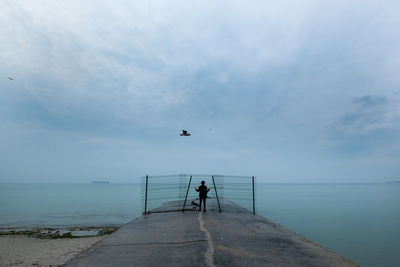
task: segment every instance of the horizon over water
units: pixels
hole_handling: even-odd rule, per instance
[[[399,249],[398,240],[400,240],[400,183],[257,183],[256,192],[256,203],[257,213],[322,246],[363,266],[400,266],[400,258],[396,255]],[[116,183],[105,184],[77,183],[0,183],[0,227],[47,227],[90,226],[122,225],[141,215],[141,183],[122,184]]]

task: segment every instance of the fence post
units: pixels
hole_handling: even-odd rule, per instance
[[[192,178],[192,177],[191,175],[189,181],[186,194],[182,210],[183,213],[186,205],[186,203],[188,194]]]
[[[212,176],[213,183],[216,194],[216,196],[219,208],[219,212],[221,212],[221,208],[218,196],[217,189],[215,185],[214,176]]]
[[[148,185],[148,175],[146,175],[146,181],[145,196],[145,207],[144,214],[147,214],[147,201]]]
[[[253,205],[253,214],[255,214],[255,189],[254,180],[254,176],[252,176],[252,189]]]

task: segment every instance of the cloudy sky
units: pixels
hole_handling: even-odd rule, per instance
[[[378,1],[363,0],[327,1],[98,1],[5,0],[0,8],[0,182],[87,182],[105,179],[114,182],[134,182],[144,174],[207,173],[253,175],[266,182],[381,182],[400,179],[400,21],[398,0]],[[191,131],[192,137],[179,137],[182,128]]]

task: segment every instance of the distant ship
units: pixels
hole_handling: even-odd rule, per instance
[[[108,184],[111,182],[107,181],[92,181],[93,184]]]

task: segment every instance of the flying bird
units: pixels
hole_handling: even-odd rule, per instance
[[[180,136],[190,136],[191,134],[186,131],[188,130],[182,130],[182,134],[181,132]]]
[[[14,78],[8,76],[7,78],[12,81],[14,81]]]

